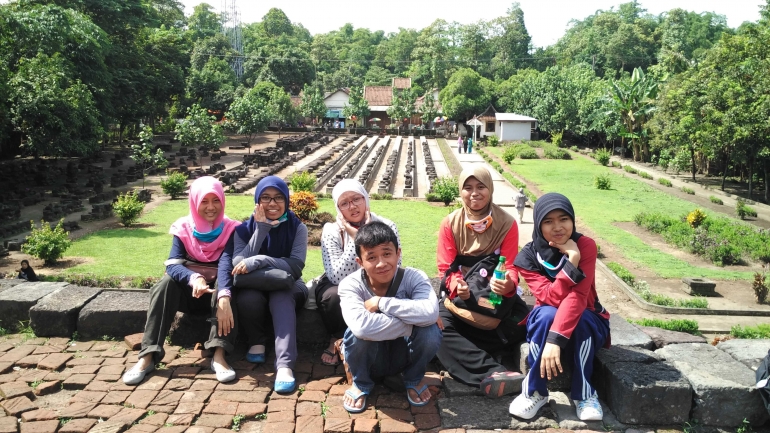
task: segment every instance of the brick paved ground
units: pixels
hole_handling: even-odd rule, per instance
[[[244,361],[233,362],[239,379],[227,384],[219,384],[209,369],[210,359],[204,351],[168,346],[163,368],[155,371],[138,386],[125,386],[120,379],[123,372],[135,363],[140,336],[128,336],[125,341],[98,341],[70,342],[65,338],[37,338],[21,335],[0,336],[0,429],[0,433],[184,433],[224,433],[237,430],[247,433],[355,433],[440,432],[440,421],[436,399],[442,395],[442,379],[435,370],[427,375],[434,397],[428,407],[410,408],[404,392],[392,392],[380,384],[368,398],[368,408],[364,413],[350,416],[342,407],[342,396],[347,387],[341,367],[335,368],[320,364],[320,349],[302,349],[294,372],[300,388],[291,395],[279,395],[272,392],[273,371],[271,362],[257,367]]]

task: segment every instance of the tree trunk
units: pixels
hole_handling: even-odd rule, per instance
[[[750,156],[749,160],[748,171],[748,199],[752,200],[753,178],[753,170],[754,156]]]
[[[724,154],[723,162],[724,162],[723,172],[721,186],[721,190],[723,191],[725,190],[725,186],[726,178],[728,170],[729,162],[728,164],[729,158],[729,152],[725,151]]]
[[[770,171],[770,162],[766,159],[764,163],[764,200],[766,204],[770,204],[770,187],[768,179],[768,175]]]
[[[124,126],[122,122],[120,123],[119,124],[118,141],[118,145],[121,145],[122,143],[123,132]]]
[[[697,181],[695,176],[697,170],[696,166],[696,162],[694,146],[690,148],[691,155],[691,159],[692,169],[691,168],[693,182]]]
[[[643,162],[649,162],[650,160],[650,154],[649,145],[646,140],[644,140],[642,145],[643,157]]]

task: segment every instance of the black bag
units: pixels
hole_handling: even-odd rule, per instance
[[[512,315],[514,308],[526,308],[526,303],[518,296],[502,297],[502,302],[498,305],[494,305],[489,302],[489,296],[492,291],[489,283],[499,262],[499,255],[494,253],[489,255],[480,257],[458,255],[452,263],[442,279],[440,289],[444,294],[448,291],[446,285],[446,280],[449,275],[459,270],[461,266],[469,267],[464,278],[469,287],[471,297],[465,301],[456,296],[451,302],[457,307],[503,321]]]
[[[756,371],[756,378],[757,382],[756,387],[763,400],[765,406],[770,414],[770,349],[767,355],[761,362]]]

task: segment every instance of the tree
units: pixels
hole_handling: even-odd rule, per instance
[[[205,65],[202,70],[192,70],[189,76],[187,86],[187,90],[189,97],[196,101],[202,106],[208,109],[223,112],[233,102],[237,80],[234,72],[230,66],[225,60],[215,57],[211,57]]]
[[[474,114],[482,112],[492,101],[492,93],[494,84],[489,80],[482,77],[471,69],[466,68],[456,71],[450,78],[447,86],[440,91],[439,96],[445,114],[451,118],[459,120],[463,120],[472,118]]]
[[[257,90],[250,89],[246,94],[234,101],[229,110],[225,115],[229,127],[239,134],[245,135],[249,144],[255,134],[265,131],[269,125],[271,118],[268,109],[268,100],[262,97]]]
[[[494,72],[495,79],[504,80],[511,76],[516,70],[526,64],[526,60],[529,56],[531,38],[525,26],[524,15],[519,3],[515,1],[507,11],[506,16],[492,20],[490,31],[492,35],[490,41],[494,48],[495,53],[491,63],[491,68]]]
[[[193,12],[188,21],[188,30],[190,39],[194,42],[198,40],[212,37],[220,33],[222,24],[221,25],[220,15],[214,12],[212,6],[206,3],[200,3],[193,8]]]
[[[145,126],[139,135],[141,144],[135,144],[131,146],[133,154],[129,157],[140,167],[142,176],[142,187],[144,190],[145,184],[145,170],[151,166],[155,166],[159,168],[167,166],[168,162],[165,158],[163,150],[159,148],[153,153],[153,131],[149,126]]]
[[[321,90],[316,86],[310,86],[306,84],[304,88],[300,109],[302,115],[306,117],[314,119],[316,122],[325,115],[327,110]]]
[[[392,105],[388,108],[387,113],[391,118],[396,120],[401,123],[401,127],[403,128],[407,127],[412,115],[416,112],[415,107],[415,102],[416,98],[411,89],[400,89],[393,89]],[[408,119],[405,121],[401,120],[403,119]]]
[[[635,68],[630,79],[617,80],[612,82],[612,88],[607,99],[607,106],[608,110],[619,114],[624,127],[621,136],[631,139],[635,161],[649,161],[649,148],[643,139],[641,147],[639,139],[646,135],[645,124],[656,109],[655,100],[658,90],[658,83],[653,79],[645,75],[641,68]]]
[[[221,144],[225,141],[221,126],[214,123],[215,117],[207,115],[207,110],[198,104],[195,104],[187,110],[188,116],[176,127],[176,139],[179,140],[182,146],[198,146],[208,150],[218,149]]]
[[[432,89],[425,94],[423,101],[423,104],[420,108],[421,118],[424,124],[428,124],[433,121],[439,112],[439,108],[433,94]]]
[[[354,121],[354,125],[358,125],[358,121],[363,121],[365,117],[370,114],[369,105],[368,101],[364,97],[362,87],[355,87],[350,89],[348,105],[345,106],[343,110],[343,115],[348,118]]]

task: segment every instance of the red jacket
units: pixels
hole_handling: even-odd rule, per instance
[[[443,276],[446,272],[458,254],[457,246],[455,240],[448,218],[445,218],[441,224],[438,236],[437,255],[437,265],[439,273]],[[511,274],[514,281],[518,281],[518,269],[513,265],[518,249],[518,228],[515,220],[503,241],[500,248],[500,255],[506,256],[506,266],[507,272]],[[457,271],[448,276],[446,282],[446,286],[449,291],[449,296],[452,300],[456,295],[456,290],[457,280],[462,277],[461,271]],[[513,296],[517,291],[513,291],[505,296]]]
[[[595,283],[595,275],[597,255],[597,248],[594,240],[584,235],[578,239],[577,244],[581,257],[577,269],[568,260],[553,282],[546,276],[538,272],[519,268],[519,273],[523,276],[536,300],[536,306],[548,305],[558,308],[546,341],[564,347],[569,340],[583,313],[586,309],[597,312],[602,318],[609,319],[609,312],[599,304]]]

